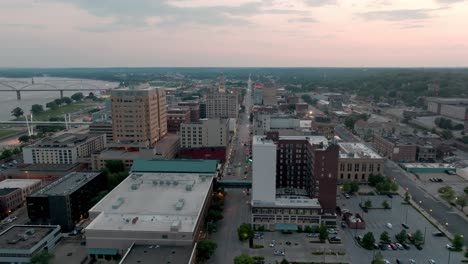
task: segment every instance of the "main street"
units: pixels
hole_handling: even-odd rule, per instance
[[[224,263],[232,263],[233,258],[243,253],[241,243],[238,239],[237,233],[237,229],[241,224],[250,222],[250,206],[246,203],[250,201],[250,197],[243,189],[228,189],[224,205],[224,219],[218,222],[217,227],[217,232],[213,234],[211,238],[217,243],[218,247],[213,255],[208,262],[213,264]],[[229,176],[226,172],[222,180],[244,180],[245,176],[247,180],[251,180],[251,165],[245,160],[249,150],[249,146],[244,146],[244,142],[250,144],[251,140],[249,126],[250,103],[251,101],[250,95],[251,91],[248,90],[244,100],[245,112],[240,114],[237,126],[238,130],[236,133],[232,143],[232,152],[227,163],[232,172]],[[244,174],[245,170],[249,173]]]
[[[430,215],[448,230],[451,234],[462,234],[465,239],[466,244],[468,241],[468,223],[461,216],[454,212],[455,209],[450,208],[446,205],[430,195],[417,185],[419,184],[414,176],[406,172],[392,161],[386,160],[384,170],[385,174],[389,177],[394,177],[398,184],[404,188],[407,188],[413,199],[415,201]]]

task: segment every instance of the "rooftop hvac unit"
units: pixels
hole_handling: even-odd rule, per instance
[[[175,205],[175,209],[178,211],[182,210],[183,207],[185,203],[185,201],[182,197],[181,199],[179,199],[177,203]]]
[[[176,186],[178,185],[178,181],[174,180],[173,181],[173,185]]]
[[[185,189],[187,190],[185,191],[191,191],[193,187],[191,184],[187,184],[189,185],[186,185]]]
[[[132,190],[137,190],[139,188],[139,184],[132,184],[131,187]]]
[[[166,184],[169,185],[171,184],[171,181],[170,180],[166,180]]]
[[[112,209],[117,209],[124,203],[124,199],[123,197],[119,197],[116,202],[112,205]]]
[[[157,180],[153,180],[152,183],[152,184],[156,186],[157,184],[158,186],[158,181]]]

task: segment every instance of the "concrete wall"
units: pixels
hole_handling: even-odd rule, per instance
[[[277,147],[273,142],[269,141],[263,143],[261,142],[253,144],[253,153],[252,176],[253,180],[252,191],[252,200],[256,201],[275,202],[276,184],[276,163]]]
[[[447,105],[443,104],[441,107],[441,109],[440,114],[445,116],[460,120],[466,120],[468,111],[467,110],[467,106],[455,105]]]

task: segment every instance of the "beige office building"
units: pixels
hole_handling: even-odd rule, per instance
[[[221,93],[211,93],[207,95],[206,100],[206,118],[237,118],[239,109],[238,100],[238,95],[235,93]]]
[[[362,143],[339,143],[340,149],[339,163],[338,174],[338,181],[344,181],[348,180],[359,181],[368,181],[368,177],[371,175],[383,174],[384,163],[385,159]]]
[[[141,85],[131,89],[117,89],[111,91],[112,125],[114,141],[123,143],[128,142],[148,142],[149,145],[153,145],[167,134],[166,107],[166,97],[164,89],[149,87],[149,85]]]
[[[226,147],[228,142],[229,132],[229,124],[228,119],[221,119],[217,118],[215,119],[208,119],[197,121],[199,122],[183,123],[182,122],[180,130],[181,144],[181,148],[191,148],[214,147]]]

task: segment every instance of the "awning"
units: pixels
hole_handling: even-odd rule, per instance
[[[118,255],[118,250],[116,249],[98,248],[90,248],[88,251],[89,254],[98,255]]]
[[[296,231],[298,230],[298,226],[295,224],[283,224],[277,223],[279,224],[275,224],[275,229],[277,230],[292,231]]]

